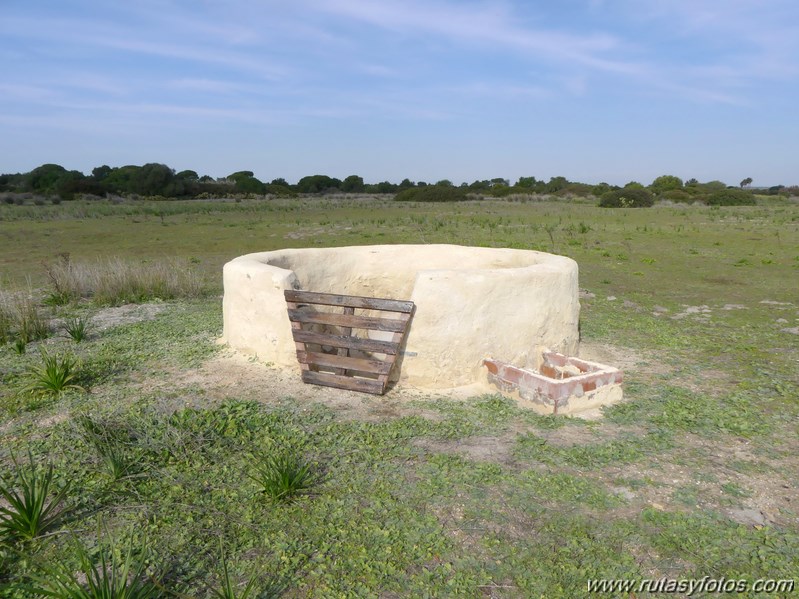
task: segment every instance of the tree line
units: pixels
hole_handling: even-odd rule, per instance
[[[141,166],[131,165],[119,167],[100,166],[93,169],[90,175],[55,164],[44,164],[27,173],[0,174],[0,191],[35,194],[67,200],[80,196],[130,195],[169,198],[196,198],[253,195],[293,196],[300,194],[354,193],[379,194],[395,194],[411,189],[433,186],[440,188],[456,188],[464,194],[499,197],[517,194],[538,194],[592,196],[600,197],[608,193],[625,189],[644,189],[658,198],[689,202],[730,187],[720,181],[701,183],[695,179],[684,180],[672,175],[659,176],[648,186],[632,181],[622,187],[606,183],[592,184],[570,181],[566,177],[556,176],[546,180],[523,176],[513,183],[503,178],[485,179],[457,185],[446,179],[431,183],[403,179],[399,184],[386,181],[366,184],[361,176],[351,175],[343,179],[318,174],[304,177],[292,185],[281,177],[268,182],[260,181],[252,171],[242,170],[218,179],[189,170],[176,171],[165,164],[149,163]],[[797,193],[797,187],[787,188],[781,185],[757,192],[770,194]],[[753,182],[748,176],[737,186],[744,190]]]

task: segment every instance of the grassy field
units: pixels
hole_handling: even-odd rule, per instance
[[[0,206],[0,290],[7,295],[20,288],[40,300],[52,293],[46,269],[67,252],[71,263],[91,265],[110,256],[143,265],[178,259],[206,280],[208,295],[147,303],[124,314],[88,301],[38,308],[55,332],[49,339],[0,347],[0,474],[5,489],[20,489],[19,473],[53,466],[53,491],[69,485],[56,511],[61,517],[29,540],[5,526],[0,555],[0,583],[11,583],[4,596],[33,596],[16,585],[76,574],[81,562],[119,564],[127,554],[154,585],[153,595],[211,597],[229,579],[241,597],[249,579],[263,597],[585,597],[592,578],[795,578],[799,563],[799,205],[791,203],[728,208],[682,205],[637,209],[600,209],[585,200],[468,202],[454,205],[395,205],[389,199],[344,198],[219,202],[64,203],[58,206]],[[625,401],[594,421],[536,416],[497,395],[459,400],[391,394],[384,398],[362,398],[356,415],[340,411],[336,389],[318,401],[264,392],[265,385],[225,386],[211,374],[232,357],[215,342],[221,331],[221,265],[238,254],[288,247],[378,244],[385,243],[448,243],[544,250],[571,256],[580,266],[582,340],[625,358]],[[289,501],[271,499],[268,480],[272,455],[292,456],[308,466],[309,487]],[[59,394],[31,393],[43,346],[51,355],[76,357],[75,387]],[[92,322],[87,338],[77,344],[62,325],[69,318]],[[256,362],[249,366],[267,377],[279,374]],[[786,591],[741,596],[793,596]],[[606,596],[648,596],[615,591]]]

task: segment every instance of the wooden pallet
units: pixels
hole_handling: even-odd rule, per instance
[[[396,300],[290,290],[285,290],[285,296],[303,382],[382,395],[385,391],[389,376],[398,354],[415,307],[413,302]],[[368,339],[368,331],[379,331],[391,333],[390,340]],[[393,313],[392,317],[356,314],[355,309],[389,313]],[[362,336],[353,335],[353,330],[363,331]],[[341,311],[331,311],[330,307],[344,309]]]

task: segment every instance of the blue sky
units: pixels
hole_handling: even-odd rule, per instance
[[[251,169],[262,181],[282,177],[292,182],[308,174],[361,175],[367,182],[450,179],[457,183],[476,179],[565,176],[571,180],[622,184],[633,179],[647,184],[661,174],[734,183],[751,176],[755,185],[799,184],[799,3],[794,0],[295,0],[137,0],[133,2],[90,0],[0,0],[0,173],[24,172],[49,161],[89,174],[93,167],[158,162],[216,177]]]

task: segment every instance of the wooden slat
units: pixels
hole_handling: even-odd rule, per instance
[[[287,301],[297,303],[316,304],[347,307],[378,310],[410,314],[414,306],[412,301],[393,300],[387,299],[340,295],[291,290],[285,290],[284,295]]]
[[[397,344],[398,346],[401,345],[402,339],[405,331],[393,333],[392,342]],[[384,389],[388,382],[388,378],[390,371],[389,367],[389,371],[380,375],[378,379],[383,385]],[[387,356],[387,358],[391,358],[392,366],[397,356]]]
[[[395,332],[405,332],[408,315],[401,315],[406,318],[391,319],[322,312],[311,312],[298,309],[288,309],[289,319],[293,322],[330,325],[361,329],[377,330]]]
[[[337,348],[337,356],[349,356],[349,348]],[[348,315],[354,315],[355,308],[351,307],[343,307],[343,314]],[[348,327],[343,327],[340,333],[344,336],[351,336],[352,328]],[[347,375],[348,373],[346,369],[342,368],[337,368],[334,372],[339,375]]]
[[[393,359],[390,361],[384,361],[373,359],[356,358],[315,352],[302,351],[298,351],[297,356],[300,363],[314,364],[321,367],[354,370],[366,373],[381,374],[388,374],[393,364]]]
[[[375,394],[384,393],[404,335],[415,308],[413,302],[355,296],[348,296],[289,290],[284,293],[303,382]],[[391,341],[353,337],[352,329],[385,331],[392,333]],[[339,326],[338,334],[304,330],[303,325]],[[355,315],[356,309],[393,313],[391,318]],[[385,358],[359,358],[350,356],[351,349],[382,354]],[[328,353],[308,351],[307,344],[336,348],[336,353]],[[342,312],[318,311],[308,305],[327,306],[331,308],[340,308]],[[320,369],[334,372],[320,372]]]
[[[295,351],[305,351],[305,344],[297,339],[295,335],[299,332],[302,332],[302,327],[301,323],[297,322],[291,321],[292,334],[295,342]],[[297,304],[292,302],[287,302],[287,306],[289,310],[298,308]],[[309,371],[309,365],[302,363],[300,365],[302,371]]]
[[[296,329],[292,331],[296,342],[316,344],[324,346],[371,352],[381,353],[391,355],[397,354],[399,349],[399,343],[394,342],[344,336],[310,331],[306,331]]]
[[[356,378],[352,377],[309,371],[302,371],[302,380],[307,383],[333,387],[343,389],[382,395],[385,388],[384,384],[377,380]]]

